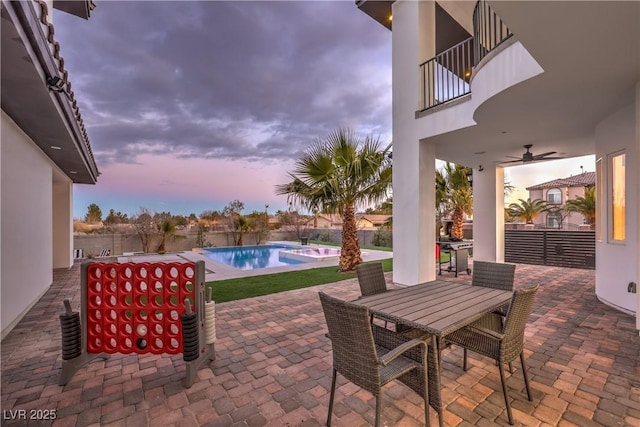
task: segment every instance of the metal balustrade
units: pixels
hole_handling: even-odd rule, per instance
[[[420,83],[422,96],[420,102],[419,110],[423,111],[461,97],[467,94],[471,93],[470,80],[473,70],[487,54],[513,35],[509,29],[484,0],[476,2],[473,16],[474,36],[469,38],[442,52],[420,65]]]
[[[474,35],[473,38],[475,66],[487,55],[487,54],[513,35],[513,34],[503,21],[497,15],[485,1],[482,0],[477,2],[474,9],[473,20]]]
[[[422,92],[421,110],[425,110],[460,97],[470,93],[470,87],[469,80],[471,76],[473,63],[472,48],[473,38],[471,37],[441,53],[420,65],[420,73]]]

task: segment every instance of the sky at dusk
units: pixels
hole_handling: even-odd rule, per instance
[[[274,195],[274,186],[288,182],[287,172],[292,170],[296,158],[316,139],[339,127],[349,126],[361,134],[379,137],[383,146],[391,142],[391,32],[357,9],[353,0],[336,1],[238,2],[209,1],[191,2],[174,1],[148,2],[98,1],[89,21],[54,11],[55,39],[61,43],[61,50],[101,174],[96,185],[74,185],[74,218],[83,218],[90,203],[97,203],[105,216],[112,209],[133,215],[141,208],[187,215],[208,210],[220,210],[235,198],[245,202],[245,213],[269,207],[269,213],[287,209],[287,197]],[[561,166],[530,165],[507,169],[507,178],[518,188],[579,173],[581,163],[586,170],[594,171],[593,159],[574,159]],[[537,174],[537,168],[552,169],[552,175]]]

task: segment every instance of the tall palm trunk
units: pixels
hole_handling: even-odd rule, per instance
[[[464,213],[462,209],[456,208],[452,214],[452,220],[453,222],[451,230],[451,237],[458,239],[463,239],[463,231]]]
[[[341,273],[354,270],[356,265],[360,264],[362,261],[357,234],[355,215],[355,208],[351,205],[347,205],[344,210],[343,215],[342,242],[342,247],[339,264]]]

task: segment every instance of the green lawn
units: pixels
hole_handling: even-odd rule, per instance
[[[331,283],[355,277],[355,273],[339,273],[336,266],[327,267],[281,273],[224,280],[220,281],[208,282],[205,286],[213,288],[213,299],[217,303],[236,300],[313,286],[323,284]],[[392,271],[392,259],[381,260],[384,271]]]

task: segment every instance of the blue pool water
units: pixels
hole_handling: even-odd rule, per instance
[[[203,255],[213,260],[241,270],[248,270],[290,265],[299,264],[302,262],[279,257],[279,251],[285,249],[291,249],[295,247],[291,246],[274,244],[272,245],[246,246],[233,247],[205,248],[203,251]]]

